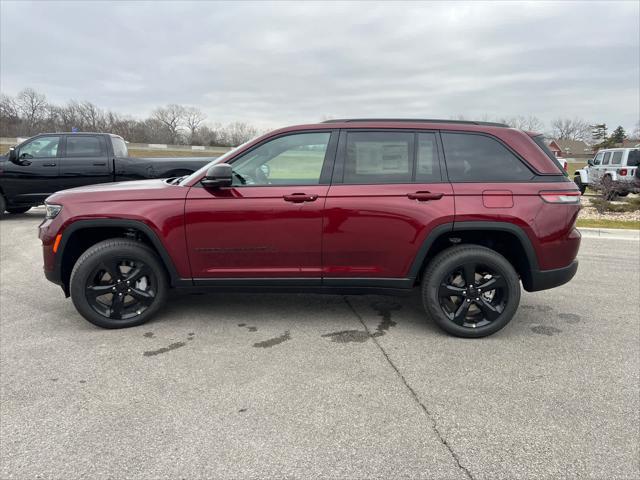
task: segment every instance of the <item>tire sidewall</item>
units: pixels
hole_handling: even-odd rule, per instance
[[[132,241],[105,241],[94,245],[81,256],[74,267],[70,281],[70,292],[73,303],[79,313],[90,322],[103,328],[127,328],[143,324],[156,314],[166,299],[167,291],[166,274],[156,255],[149,249]],[[123,256],[133,259],[138,259],[146,264],[152,271],[156,278],[157,286],[156,298],[150,307],[141,314],[129,320],[114,320],[103,316],[94,310],[86,299],[85,290],[89,277],[99,265],[102,260],[114,256]]]
[[[425,309],[439,326],[447,332],[458,337],[471,338],[478,338],[490,335],[505,327],[511,320],[518,309],[521,292],[519,278],[513,267],[506,258],[496,252],[485,247],[477,246],[462,246],[450,248],[440,253],[432,262],[425,272],[422,295]],[[450,321],[440,306],[438,294],[439,286],[445,276],[458,266],[468,261],[485,264],[493,269],[503,277],[507,283],[509,300],[504,310],[496,320],[485,326],[473,329],[460,326]]]

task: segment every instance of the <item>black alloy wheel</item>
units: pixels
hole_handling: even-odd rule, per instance
[[[149,308],[155,299],[157,290],[157,280],[152,270],[142,260],[130,258],[112,258],[100,264],[88,278],[85,290],[86,299],[89,304],[96,312],[105,317],[114,320],[128,320],[141,314]]]
[[[151,248],[143,243],[128,239],[114,238],[97,243],[85,251],[74,265],[70,280],[70,291],[73,302],[79,313],[93,324],[105,328],[122,328],[135,326],[146,322],[160,309],[167,295],[167,274],[159,258]]]
[[[519,276],[509,261],[496,251],[480,245],[469,244],[451,247],[441,252],[430,261],[424,273],[422,283],[422,296],[425,309],[432,319],[444,330],[453,335],[469,338],[478,338],[493,334],[509,323],[517,310],[521,293]]]
[[[459,326],[469,328],[484,327],[497,319],[504,310],[509,298],[507,285],[503,277],[489,267],[473,262],[469,262],[456,268],[445,276],[438,290],[439,304],[442,310],[449,320]]]

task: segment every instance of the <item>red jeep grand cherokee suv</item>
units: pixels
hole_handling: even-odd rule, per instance
[[[420,286],[426,312],[445,331],[463,337],[482,337],[500,330],[514,316],[520,300],[520,280],[527,291],[548,289],[568,282],[576,272],[580,234],[575,228],[580,193],[545,147],[541,137],[495,123],[439,120],[334,120],[323,123],[282,128],[238,147],[188,177],[96,185],[63,191],[47,198],[47,218],[40,227],[46,278],[60,285],[82,315],[91,322],[105,328],[131,327],[147,321],[160,309],[169,288],[210,287],[217,291],[227,290],[359,294],[403,294]]]

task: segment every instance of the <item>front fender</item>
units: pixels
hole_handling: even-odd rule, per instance
[[[588,171],[584,169],[580,169],[575,171],[574,177],[579,175],[582,184],[590,184],[589,180]]]

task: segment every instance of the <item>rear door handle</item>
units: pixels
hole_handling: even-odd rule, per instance
[[[318,195],[312,194],[311,195],[303,193],[293,193],[295,194],[284,195],[284,200],[289,202],[298,203],[315,201],[318,197]]]
[[[441,199],[445,195],[442,193],[433,193],[426,191],[420,191],[416,192],[407,194],[407,197],[412,200],[424,201],[437,200]]]
[[[43,166],[46,167],[53,167],[57,165],[56,163],[44,163]]]

